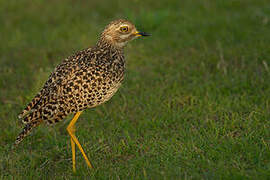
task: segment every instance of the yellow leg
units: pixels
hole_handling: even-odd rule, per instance
[[[71,138],[72,154],[73,165],[73,169],[74,173],[76,171],[75,162],[75,147],[74,142],[77,145],[83,156],[87,164],[90,168],[93,168],[84,151],[78,140],[75,135],[75,123],[77,122],[79,115],[80,117],[81,112],[77,112],[74,117],[71,121],[67,128],[67,130]]]
[[[76,172],[76,165],[75,152],[75,143],[72,139],[71,137],[71,141],[72,153],[72,157],[73,167],[73,171]]]

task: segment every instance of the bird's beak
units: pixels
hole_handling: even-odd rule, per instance
[[[138,32],[138,31],[133,34],[138,37],[141,36],[151,36],[151,34],[144,32]]]

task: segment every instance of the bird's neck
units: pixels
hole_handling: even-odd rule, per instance
[[[123,53],[124,47],[125,46],[119,46],[115,43],[113,43],[113,41],[103,36],[101,36],[96,45],[99,48],[105,49],[109,49],[113,51],[116,51],[120,53]]]
[[[95,47],[102,56],[112,57],[106,60],[114,60],[121,59],[124,63],[124,53],[123,48],[119,48],[115,46],[112,43],[108,42],[106,39],[100,38]]]

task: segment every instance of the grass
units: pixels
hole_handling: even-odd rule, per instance
[[[204,1],[187,0],[153,1],[123,1],[75,1],[71,0],[61,1],[44,0],[34,1],[2,1],[0,3],[0,40],[0,163],[0,179],[172,179],[266,179],[270,177],[270,46],[270,5],[268,0],[256,1],[252,0]],[[118,92],[108,103],[84,112],[77,123],[77,135],[85,150],[95,167],[94,171],[88,169],[81,154],[77,151],[77,173],[73,175],[69,138],[65,129],[71,117],[54,127],[41,126],[14,151],[10,151],[11,146],[21,129],[17,115],[40,89],[52,70],[61,60],[74,52],[92,45],[96,42],[97,36],[108,22],[118,18],[127,18],[136,24],[139,29],[152,33],[152,37],[134,41],[126,47],[127,71],[124,83]]]

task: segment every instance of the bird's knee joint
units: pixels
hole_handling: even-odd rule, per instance
[[[74,134],[75,132],[75,127],[73,126],[69,126],[66,128],[69,133]]]

